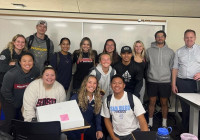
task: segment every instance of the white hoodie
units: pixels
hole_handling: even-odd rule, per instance
[[[96,67],[97,70],[101,73],[101,77],[99,81],[99,84],[100,88],[104,90],[105,91],[105,95],[104,95],[102,100],[104,100],[108,95],[113,94],[113,92],[110,85],[110,79],[111,81],[110,76],[110,74],[113,68],[111,66],[109,67],[109,71],[105,74],[102,69],[102,65],[100,64],[99,63]],[[90,74],[91,75],[95,75],[96,77],[96,71],[94,70],[92,70]],[[116,72],[114,69],[114,74],[115,76]]]

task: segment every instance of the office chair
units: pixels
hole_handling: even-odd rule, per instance
[[[12,134],[15,140],[35,140],[33,139],[41,140],[39,139],[44,140],[46,139],[51,140],[66,140],[66,135],[61,133],[61,128],[60,123],[59,121],[45,122],[26,122],[18,120],[14,120],[14,118],[11,122],[12,126]]]

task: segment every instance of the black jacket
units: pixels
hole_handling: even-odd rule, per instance
[[[38,68],[35,67],[35,66],[28,72],[30,73],[24,73],[24,72],[18,63],[16,66],[8,71],[5,75],[3,81],[1,91],[1,95],[3,99],[9,103],[13,104],[15,108],[19,108],[21,107],[23,102],[23,98],[24,92],[26,88],[32,81],[38,77],[40,73]]]
[[[143,83],[144,71],[140,69],[142,68],[140,67],[133,61],[132,60],[128,66],[124,65],[121,61],[119,62],[115,65],[114,66],[115,71],[116,69],[116,73],[124,77],[126,86],[125,87],[125,91],[129,92],[137,96],[138,97],[140,97],[139,93],[143,85]]]
[[[23,51],[19,56],[13,49],[13,53],[11,57],[11,53],[9,49],[8,48],[6,49],[1,52],[0,59],[0,84],[2,84],[3,78],[6,72],[10,69],[14,67],[15,66],[10,66],[9,64],[12,59],[16,61],[18,61],[21,56],[23,53]]]

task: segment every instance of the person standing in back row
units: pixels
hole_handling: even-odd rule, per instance
[[[193,30],[189,29],[184,32],[184,37],[185,45],[176,51],[172,73],[172,89],[173,93],[196,93],[197,91],[197,85],[196,81],[200,80],[200,46],[196,44],[195,45],[196,36],[196,32]],[[189,118],[190,106],[182,100],[180,100],[182,109],[182,118],[183,132],[188,134],[189,130]]]
[[[165,41],[166,39],[166,34],[164,31],[160,30],[155,33],[155,42],[152,42],[151,46],[146,52],[146,59],[148,64],[147,77],[147,93],[149,97],[149,126],[152,127],[153,125],[153,116],[155,108],[156,98],[160,98],[162,113],[162,118],[163,116],[162,123],[162,127],[167,127],[168,104],[168,98],[170,97],[171,93],[171,72],[173,64],[174,54],[173,50],[169,48]]]
[[[123,77],[124,77],[125,81],[125,91],[133,94],[139,98],[140,98],[140,94],[139,94],[143,84],[143,72],[139,66],[131,59],[133,59],[133,55],[132,50],[130,46],[123,46],[121,49],[121,61],[120,61],[115,65],[114,66],[115,71],[116,69],[116,73]]]
[[[60,40],[60,43],[61,51],[57,52],[51,57],[50,62],[50,63],[55,70],[57,75],[56,76],[56,80],[62,84],[65,89],[67,97],[67,100],[69,100],[70,96],[69,92],[67,95],[68,88],[69,89],[72,76],[72,56],[70,52],[69,51],[71,42],[68,38],[64,37]]]
[[[47,29],[47,22],[43,20],[39,20],[36,26],[36,28],[37,32],[35,34],[31,35],[30,36],[26,38],[28,45],[27,44],[29,51],[30,52],[34,55],[35,61],[35,66],[39,68],[40,72],[40,74],[43,70],[45,65],[46,67],[49,63],[50,57],[53,55],[54,51],[54,47],[53,43],[48,37],[45,33],[46,33]]]
[[[89,74],[91,68],[95,66],[98,61],[97,58],[97,51],[92,49],[92,43],[90,39],[91,38],[85,37],[81,40],[80,45],[80,49],[74,51],[73,54],[73,63],[77,64],[76,65],[76,69],[75,73],[73,77],[73,88],[74,90],[78,90],[79,89],[84,78],[86,76]]]

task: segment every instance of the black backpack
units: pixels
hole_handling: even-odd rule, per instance
[[[50,49],[50,40],[46,34],[44,39],[46,40],[47,50],[47,58],[45,62],[46,67],[48,64],[49,66]],[[34,39],[34,35],[30,35],[29,37],[28,46],[28,50],[31,49],[32,44]]]
[[[131,108],[134,113],[134,105],[133,98],[133,94],[129,92],[127,92],[127,97]],[[110,103],[112,95],[113,94],[107,96],[107,106],[110,111]]]

